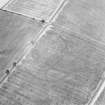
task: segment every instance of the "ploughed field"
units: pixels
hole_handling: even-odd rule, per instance
[[[2,4],[0,12],[0,105],[93,105],[104,105],[104,85],[105,59],[105,38],[104,33],[105,29],[105,1],[103,0],[37,0],[9,0],[11,1],[6,1]]]

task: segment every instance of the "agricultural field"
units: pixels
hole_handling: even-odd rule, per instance
[[[0,0],[0,105],[104,105],[105,81],[105,33],[105,0],[4,0],[4,2]]]

